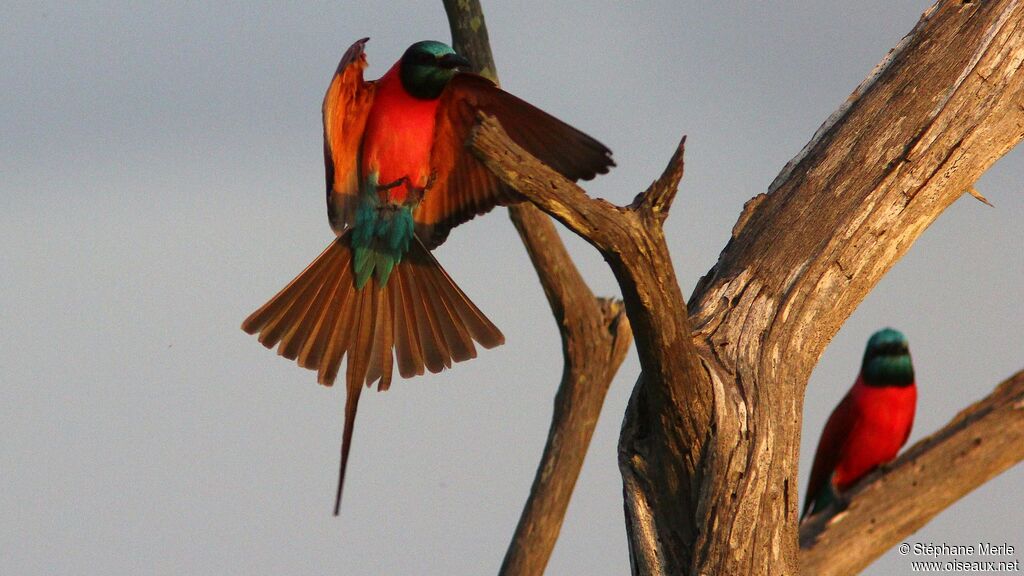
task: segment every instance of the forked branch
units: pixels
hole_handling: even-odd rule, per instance
[[[661,228],[678,182],[667,176],[626,209],[588,198],[580,189],[532,160],[491,121],[481,122],[470,145],[492,171],[601,251],[621,284],[643,371],[628,408],[619,445],[633,574],[795,574],[799,568],[797,541],[797,472],[802,401],[807,380],[826,345],[864,297],[942,211],[1024,136],[1024,3],[1014,0],[967,2],[940,0],[783,170],[767,192],[747,203],[717,264],[696,286],[687,314]]]
[[[689,548],[662,546],[657,533],[635,522],[638,514],[660,525],[676,525],[686,538],[695,538],[699,530],[696,522],[701,465],[711,411],[709,375],[702,364],[690,334],[689,316],[675,274],[662,229],[683,172],[683,141],[660,178],[626,208],[588,197],[582,189],[538,161],[511,140],[494,118],[482,117],[468,145],[494,174],[601,251],[619,282],[633,330],[643,372],[630,401],[620,440],[620,468],[624,476],[631,555],[635,571],[640,573],[677,572],[689,562]]]
[[[543,573],[555,544],[608,389],[630,346],[631,332],[621,302],[595,298],[575,266],[550,219],[529,203],[509,207],[509,214],[527,250],[548,300],[562,339],[564,368],[557,394],[547,442],[527,501],[501,567],[501,574],[508,576],[538,576]],[[455,49],[475,63],[476,71],[497,81],[496,67],[490,49],[485,20],[478,0],[444,0]]]

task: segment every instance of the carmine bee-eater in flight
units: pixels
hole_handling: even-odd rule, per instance
[[[363,81],[365,38],[351,45],[340,61],[322,104],[328,217],[337,237],[301,274],[242,323],[243,331],[259,335],[259,342],[306,368],[317,370],[319,384],[333,385],[343,357],[347,357],[345,418],[335,512],[337,516],[361,387],[377,382],[381,392],[390,386],[394,362],[403,378],[438,371],[476,356],[474,341],[488,349],[503,343],[503,335],[454,283],[429,252],[445,241],[450,229],[498,206],[522,199],[492,174],[464,147],[480,110],[496,117],[516,143],[571,180],[589,179],[613,166],[610,150],[594,139],[503,90],[484,77],[459,70],[470,63],[440,41],[415,42],[378,81]]]
[[[859,376],[851,389],[830,415],[818,445],[806,494],[802,517],[824,510],[861,479],[880,466],[893,460],[908,439],[914,420],[917,391],[907,338],[897,330],[886,328],[873,334],[867,344]]]

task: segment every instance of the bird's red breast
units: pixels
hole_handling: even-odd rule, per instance
[[[394,65],[380,80],[368,82],[363,79],[366,38],[355,43],[343,56],[325,96],[323,108],[328,215],[333,229],[339,234],[354,224],[366,176],[379,169],[378,184],[388,184],[407,176],[414,187],[432,184],[413,213],[416,234],[429,250],[441,244],[454,227],[498,206],[521,201],[522,197],[496,177],[464,147],[481,111],[498,119],[512,139],[536,157],[571,180],[590,179],[614,166],[609,149],[593,138],[497,87],[492,81],[472,73],[457,72],[436,100],[417,100],[406,91],[401,82],[401,63]],[[388,191],[390,201],[402,201],[409,190],[403,185]]]
[[[426,185],[431,172],[430,159],[437,115],[438,99],[417,99],[404,90],[400,77],[400,64],[396,63],[386,74],[377,81],[376,95],[368,116],[362,144],[362,168],[364,176],[376,172],[379,184],[386,184],[407,177],[414,186],[421,187]],[[406,186],[397,186],[389,190],[390,200],[397,203],[404,201],[408,191]]]
[[[848,428],[844,438],[836,438],[839,459],[835,466],[833,481],[838,490],[845,491],[873,469],[894,459],[907,439],[913,424],[916,401],[916,386],[867,386],[860,376],[843,403],[835,410],[850,412],[842,415],[834,414],[826,428],[826,435],[834,419],[846,421]]]

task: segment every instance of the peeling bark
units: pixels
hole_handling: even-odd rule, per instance
[[[796,574],[799,568],[797,475],[803,396],[809,375],[825,347],[863,298],[944,209],[969,189],[991,165],[1024,138],[1024,7],[1016,0],[969,2],[942,0],[925,13],[918,24],[822,126],[801,153],[786,166],[766,192],[748,201],[718,262],[698,283],[687,305],[682,298],[661,229],[682,173],[682,144],[662,177],[627,208],[593,199],[517,147],[493,119],[483,118],[469,145],[496,175],[601,251],[620,284],[643,369],[627,408],[619,448],[633,574]],[[946,464],[969,456],[938,442],[920,455]],[[962,480],[961,488],[981,482]]]
[[[865,296],[939,214],[971,186],[997,160],[1024,137],[1024,74],[1019,73],[1024,56],[1024,9],[1017,1],[1008,0],[977,3],[942,1],[926,12],[919,23],[778,177],[767,193],[748,204],[716,266],[699,282],[690,302],[696,333],[706,359],[724,386],[715,388],[716,419],[707,482],[701,488],[709,528],[695,543],[697,554],[690,573],[797,573],[797,470],[802,403],[807,380],[826,345]]]

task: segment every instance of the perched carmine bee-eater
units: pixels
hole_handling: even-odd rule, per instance
[[[861,479],[880,466],[893,460],[908,439],[914,420],[917,393],[913,368],[906,337],[897,330],[886,328],[873,334],[867,344],[860,373],[853,387],[830,415],[818,445],[805,498],[803,517],[823,510]]]
[[[440,41],[415,42],[380,80],[363,80],[365,38],[352,45],[342,57],[322,103],[328,218],[337,236],[324,252],[288,285],[241,324],[244,331],[259,335],[259,342],[306,368],[317,370],[319,384],[333,385],[343,357],[347,356],[345,418],[335,516],[338,512],[361,386],[379,381],[378,390],[389,388],[395,361],[403,378],[438,371],[476,356],[474,341],[487,348],[503,344],[504,336],[455,284],[429,252],[445,240],[451,228],[495,207],[519,201],[519,195],[495,177],[464,147],[480,110],[497,117],[513,141],[571,180],[589,179],[613,166],[610,150],[594,139],[499,88],[485,77],[457,70],[470,63]]]

